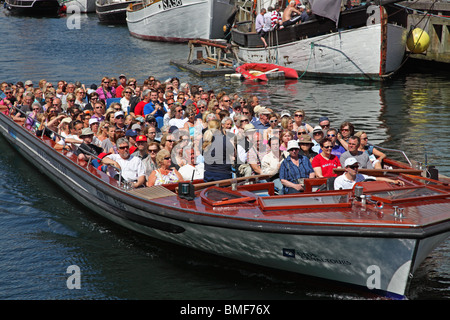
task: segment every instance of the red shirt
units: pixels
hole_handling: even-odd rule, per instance
[[[122,98],[122,92],[124,89],[125,88],[121,85],[117,87],[116,90],[116,98]]]
[[[144,106],[149,102],[142,101],[140,102],[135,106],[134,113],[137,116],[141,115],[140,116],[144,117]]]
[[[322,175],[325,177],[335,177],[338,175],[334,173],[333,174],[333,169],[336,168],[340,167],[341,165],[340,161],[338,157],[334,155],[331,155],[329,160],[326,159],[320,154],[313,158],[312,164],[313,168],[320,167],[321,167],[322,171]]]

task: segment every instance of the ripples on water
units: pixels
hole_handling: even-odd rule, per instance
[[[41,174],[32,170],[30,164],[22,158],[0,136],[0,262],[0,299],[272,299],[361,299],[360,295],[348,291],[341,286],[335,287],[295,275],[287,277],[283,273],[270,271],[180,248],[132,233],[108,222],[87,211],[66,194],[62,194]],[[347,81],[340,82],[302,79],[298,81],[276,81],[263,85],[250,82],[230,81],[222,77],[200,79],[169,64],[170,59],[187,59],[187,45],[148,42],[130,37],[127,28],[98,25],[96,15],[81,15],[80,30],[69,30],[66,26],[67,18],[34,18],[5,16],[1,11],[0,18],[3,40],[0,44],[0,68],[3,81],[11,82],[46,79],[55,83],[59,80],[80,81],[85,84],[98,83],[103,76],[117,76],[122,72],[141,82],[151,74],[162,80],[176,75],[183,82],[202,84],[206,89],[223,90],[229,93],[257,94],[262,103],[278,111],[301,108],[305,110],[310,124],[316,125],[320,116],[327,115],[335,127],[345,120],[350,120],[358,130],[367,131],[371,142],[385,147],[402,149],[419,161],[423,161],[423,153],[427,152],[429,164],[435,164],[442,173],[450,175],[450,159],[448,154],[450,113],[450,76],[446,72],[420,73],[405,73],[384,84]],[[450,244],[448,240],[429,256],[418,271],[413,282],[412,299],[450,299],[450,274],[449,270]],[[82,269],[82,290],[69,290],[66,286],[66,269],[74,263]]]

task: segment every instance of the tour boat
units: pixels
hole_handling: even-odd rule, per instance
[[[276,72],[283,72],[283,78],[290,79],[297,79],[298,75],[297,71],[291,68],[286,67],[273,64],[261,63],[246,63],[236,68],[236,72],[240,73],[245,79],[263,81],[268,81],[268,74]]]
[[[234,8],[234,0],[185,0],[181,1],[161,0],[149,1],[145,0],[127,8],[126,19],[128,28],[131,35],[135,37],[147,40],[174,42],[186,42],[192,39],[200,38],[205,39],[220,39],[224,37],[223,27],[226,23],[228,18],[232,15]]]
[[[399,0],[383,0],[372,2],[340,12],[340,1],[330,0],[312,2],[312,15],[310,20],[282,28],[276,28],[268,33],[266,37],[267,49],[264,45],[259,34],[243,22],[236,23],[234,28],[231,28],[231,43],[238,48],[238,59],[244,63],[271,63],[292,68],[298,71],[301,76],[345,78],[379,81],[393,75],[398,71],[402,64],[406,49],[407,27],[407,11],[394,5]]]
[[[139,2],[138,0],[96,0],[96,13],[100,22],[107,24],[126,24],[126,11],[130,4],[135,4]]]
[[[62,7],[58,1],[59,0],[6,0],[4,5],[7,10],[14,14],[29,15],[34,15],[51,16],[59,14],[61,11]]]
[[[334,190],[328,187],[327,179],[305,179],[305,193],[291,195],[276,195],[268,175],[209,182],[191,181],[134,189],[86,163],[77,161],[77,157],[68,151],[56,150],[52,139],[39,136],[5,114],[0,113],[0,133],[19,153],[59,187],[92,211],[120,225],[145,235],[215,255],[285,271],[287,277],[292,272],[339,282],[395,299],[405,298],[414,272],[434,248],[446,240],[450,234],[450,187],[448,178],[422,176],[422,171],[402,162],[389,159],[383,160],[388,169],[360,170],[371,175],[393,176],[405,182],[404,186],[392,185],[383,181],[365,181],[348,190]],[[248,183],[260,179],[266,180]]]

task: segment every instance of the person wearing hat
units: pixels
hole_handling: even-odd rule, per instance
[[[119,129],[125,132],[126,131],[125,120],[124,112],[122,111],[118,111],[114,113],[114,121],[116,129]]]
[[[319,118],[319,126],[324,130],[326,130],[330,128],[330,122],[328,117],[324,116],[323,116]]]
[[[127,84],[127,78],[124,74],[120,74],[119,77],[119,83],[121,83],[117,86],[115,94],[116,96],[116,98],[121,98],[123,97],[122,93],[125,88]]]
[[[81,132],[80,137],[83,141],[77,150],[78,160],[83,161],[92,161],[92,163],[96,168],[100,165],[96,158],[103,152],[103,148],[98,146],[93,143],[94,133],[90,128],[83,128]]]
[[[129,150],[130,154],[133,154],[136,150],[137,149],[136,142],[136,138],[138,135],[138,133],[134,130],[130,129],[125,132],[125,135],[128,140],[130,144],[130,148]]]
[[[303,179],[308,178],[314,178],[315,174],[312,165],[308,158],[299,154],[300,147],[297,140],[289,140],[287,150],[289,154],[283,162],[281,163],[279,173],[280,180],[283,185],[283,194],[297,193],[304,191],[304,186]]]
[[[344,164],[345,172],[341,175],[337,177],[334,182],[334,190],[348,189],[352,189],[357,182],[361,182],[367,179],[379,181],[385,181],[390,183],[397,184],[402,186],[406,184],[399,179],[395,180],[383,177],[378,177],[370,176],[358,173],[359,164],[356,158],[350,157],[345,160]]]
[[[146,136],[144,135],[138,135],[135,140],[136,142],[136,149],[131,155],[135,157],[139,157],[142,161],[145,167],[145,176],[147,177],[150,175],[152,171],[157,169],[156,165],[151,159],[148,148],[148,140]]]
[[[298,141],[300,148],[299,155],[301,155],[306,156],[312,163],[312,159],[316,156],[317,156],[317,153],[312,150],[313,145],[314,145],[311,138],[308,134],[302,134],[298,136]]]
[[[315,126],[312,133],[313,137],[313,145],[312,150],[317,153],[320,153],[320,142],[324,137],[324,133],[321,127],[319,126]]]
[[[271,110],[264,107],[262,107],[258,109],[257,113],[259,117],[260,118],[253,122],[252,123],[258,131],[259,130],[265,130],[269,128],[270,127],[269,118],[272,112]]]

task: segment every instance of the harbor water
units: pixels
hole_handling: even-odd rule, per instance
[[[181,248],[130,232],[99,217],[73,200],[69,194],[63,192],[32,166],[33,159],[24,159],[0,136],[0,299],[12,300],[97,299],[150,299],[154,300],[207,299],[236,300],[240,299],[283,300],[338,300],[369,299],[364,295],[345,286],[261,268]],[[58,80],[79,81],[87,85],[99,84],[103,76],[118,76],[122,73],[137,79],[139,83],[152,74],[160,81],[175,76],[183,82],[202,85],[206,89],[242,94],[257,94],[262,105],[278,110],[304,108],[309,124],[317,125],[319,116],[329,116],[333,127],[344,121],[351,121],[358,130],[367,131],[370,143],[387,148],[401,149],[412,159],[437,168],[441,174],[450,176],[450,73],[441,68],[423,67],[419,69],[415,63],[407,63],[398,75],[385,83],[369,83],[350,81],[302,79],[295,81],[271,81],[266,84],[229,80],[222,76],[211,78],[199,78],[170,64],[170,60],[187,59],[188,45],[142,41],[129,36],[127,26],[100,25],[95,14],[54,18],[41,18],[8,16],[2,7],[0,18],[2,34],[0,45],[0,59],[1,81],[11,82],[46,79],[56,84]],[[413,300],[450,299],[450,238],[431,253],[415,273],[408,298]],[[71,265],[79,268],[81,275],[78,289],[70,286]],[[402,155],[387,154],[405,162]]]

